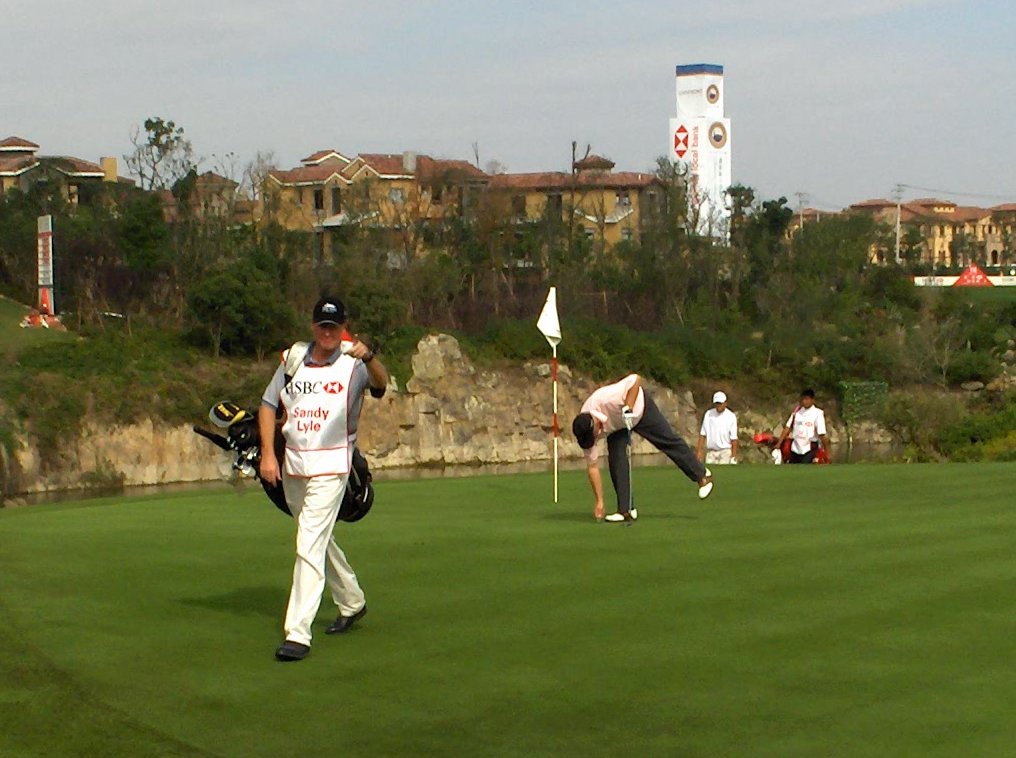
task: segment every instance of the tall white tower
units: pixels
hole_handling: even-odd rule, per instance
[[[694,64],[676,66],[676,118],[670,119],[670,142],[667,154],[687,167],[689,179],[689,216],[700,234],[726,240],[729,235],[729,210],[726,193],[731,184],[731,121],[724,116],[724,86],[722,66],[711,64]]]

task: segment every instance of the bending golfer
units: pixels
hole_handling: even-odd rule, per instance
[[[699,498],[704,499],[710,494],[713,485],[711,475],[682,438],[675,433],[646,390],[638,374],[631,374],[620,381],[595,390],[585,402],[573,422],[572,431],[585,454],[588,478],[595,497],[594,514],[599,521],[604,518],[603,488],[598,463],[597,440],[606,436],[610,475],[617,497],[617,512],[606,517],[607,522],[630,522],[638,517],[631,498],[630,468],[627,449],[632,431],[639,434],[670,458],[698,487]]]
[[[313,342],[292,345],[265,391],[258,414],[261,448],[260,477],[273,484],[281,479],[285,496],[297,524],[295,567],[285,622],[285,640],[275,653],[278,660],[301,660],[310,650],[311,630],[326,584],[340,613],[327,630],[329,634],[343,632],[366,613],[365,596],[350,565],[332,535],[349,475],[363,395],[369,387],[372,397],[382,397],[388,381],[387,371],[365,344],[348,336],[344,305],[336,298],[324,297],[315,306],[312,320]],[[286,444],[282,468],[272,447],[278,408],[284,412],[282,431]]]

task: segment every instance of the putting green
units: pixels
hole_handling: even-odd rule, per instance
[[[370,614],[346,636],[323,635],[334,609],[323,604],[310,657],[297,664],[274,661],[291,568],[291,524],[252,488],[243,497],[226,487],[196,494],[118,498],[0,511],[0,756],[568,755],[923,755],[999,755],[1016,753],[1016,680],[1007,662],[1016,658],[1015,466],[1008,464],[922,466],[732,467],[718,472],[716,493],[705,503],[673,468],[638,468],[634,476],[640,519],[632,528],[593,523],[583,472],[562,474],[562,503],[551,502],[549,475],[382,482],[373,514],[359,524],[339,526],[338,535],[367,591]]]

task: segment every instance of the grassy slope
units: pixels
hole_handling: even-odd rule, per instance
[[[722,471],[715,496],[704,505],[672,468],[636,470],[641,519],[632,529],[591,523],[582,472],[564,473],[561,504],[549,503],[546,475],[384,483],[373,515],[338,533],[367,590],[371,612],[355,631],[336,639],[321,634],[333,611],[323,606],[311,657],[297,665],[272,661],[291,571],[291,525],[255,493],[222,492],[0,511],[0,755],[311,755],[338,751],[352,755],[999,755],[1016,749],[1016,683],[1006,662],[1016,655],[1014,528],[1012,465],[962,466],[743,467]]]
[[[51,341],[72,340],[73,336],[69,333],[46,329],[24,329],[19,326],[22,319],[28,312],[30,308],[0,295],[0,356],[11,356],[14,351]]]

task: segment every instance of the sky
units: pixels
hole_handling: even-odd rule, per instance
[[[668,119],[675,115],[675,65],[717,63],[725,68],[725,113],[731,120],[733,182],[753,187],[758,195],[832,211],[867,198],[888,197],[902,183],[904,199],[935,196],[972,206],[1016,202],[1016,4],[1006,0],[716,0],[712,2],[524,0],[360,0],[265,2],[261,0],[88,0],[0,0],[0,138],[14,134],[42,145],[39,153],[92,159],[131,152],[131,133],[150,115],[182,125],[204,170],[240,165],[260,151],[272,151],[277,167],[290,168],[317,149],[334,148],[345,154],[412,151],[448,158],[495,161],[514,172],[569,169],[572,140],[614,160],[618,170],[649,171],[668,148]]]

